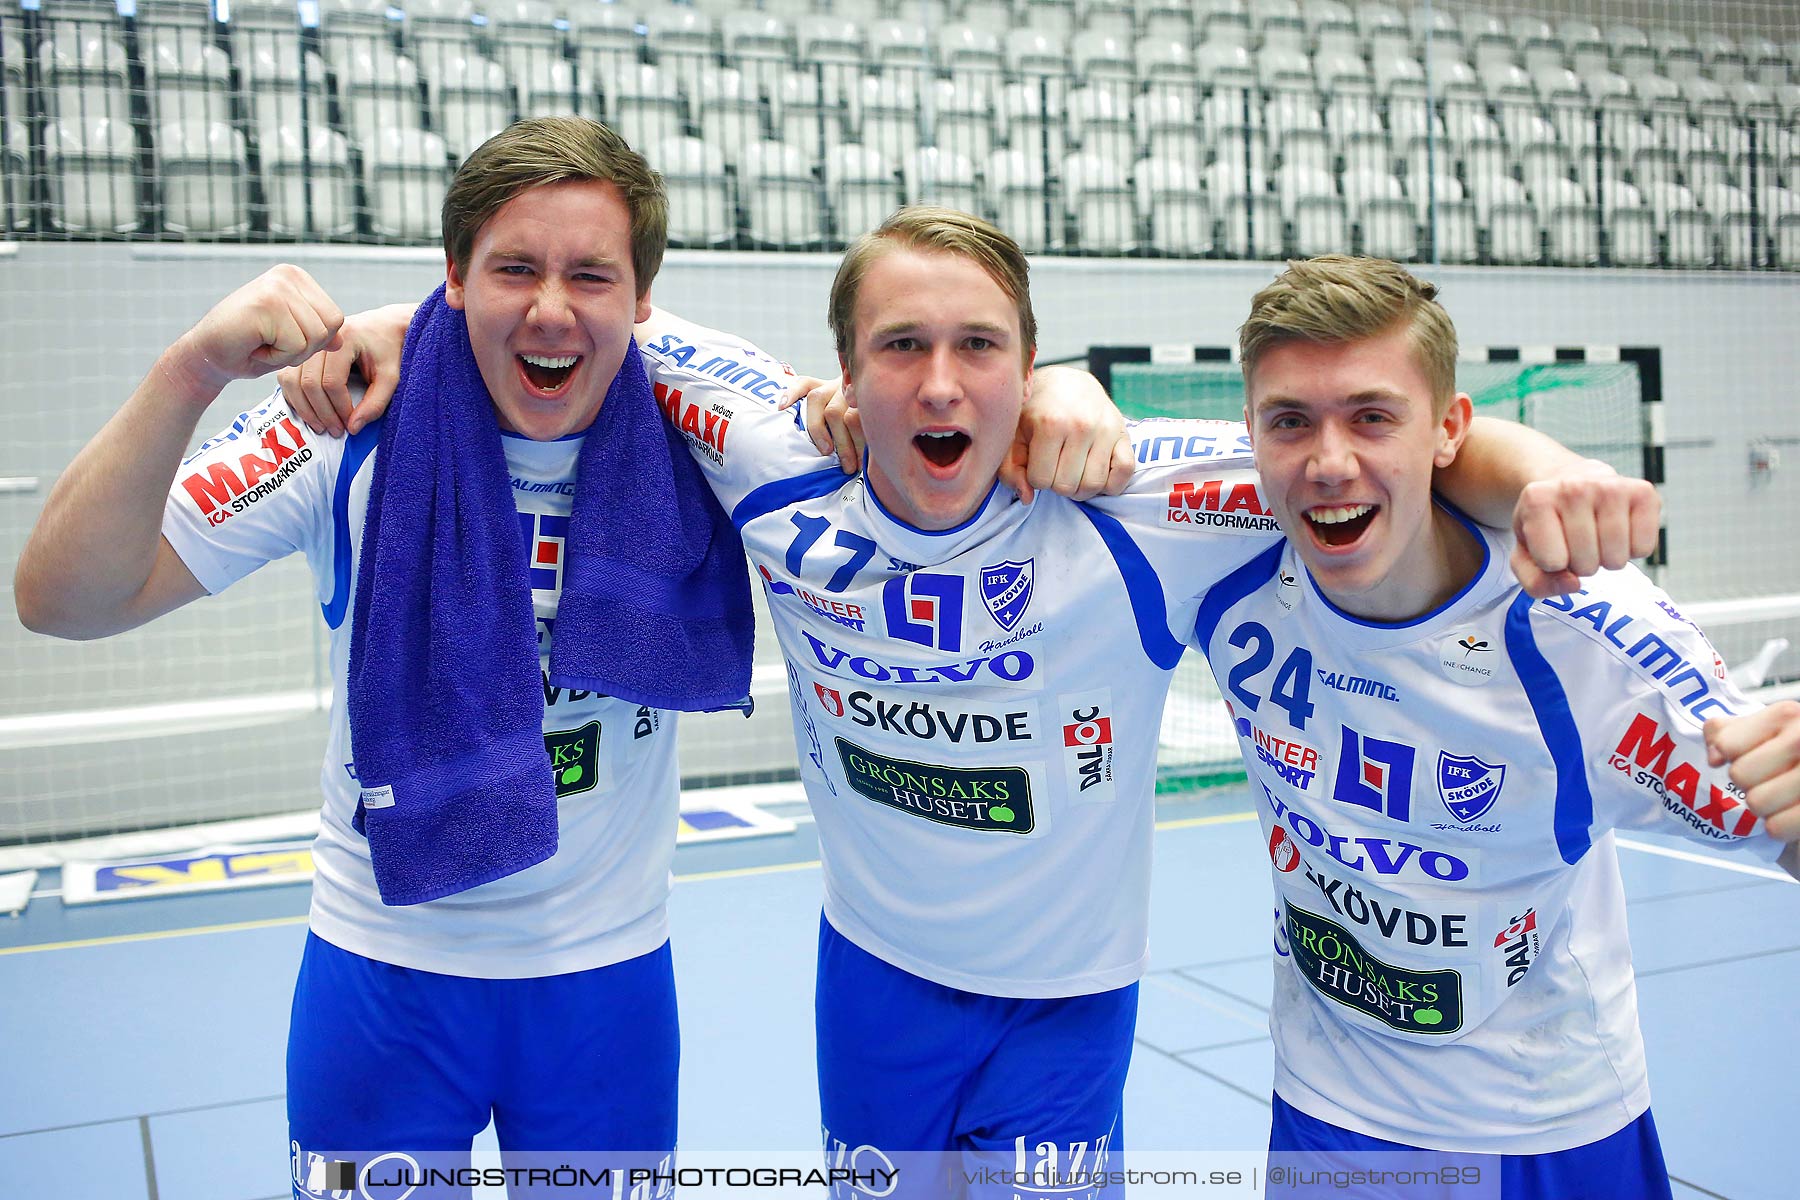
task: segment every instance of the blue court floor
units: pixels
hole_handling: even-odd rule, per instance
[[[0,1198],[42,1200],[255,1200],[288,1196],[282,1052],[308,897],[304,886],[64,909],[51,874],[23,917],[0,923]],[[1793,1154],[1793,1082],[1800,1057],[1795,998],[1800,988],[1800,887],[1654,849],[1687,847],[1662,842],[1622,848],[1657,1118],[1680,1199],[1793,1200],[1800,1192]],[[1272,1069],[1265,1017],[1270,990],[1268,862],[1244,793],[1224,790],[1160,804],[1153,914],[1153,971],[1142,987],[1138,1045],[1128,1086],[1128,1139],[1134,1150],[1258,1151],[1266,1142]],[[795,835],[681,848],[673,903],[674,947],[684,1034],[681,1147],[685,1150],[807,1149],[818,1145],[810,1009],[820,887],[812,828],[799,808]]]

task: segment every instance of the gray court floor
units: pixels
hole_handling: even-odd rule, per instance
[[[24,916],[0,923],[0,1196],[55,1200],[257,1200],[288,1195],[282,1049],[308,897],[303,885],[65,910],[51,875]],[[1800,888],[1697,859],[1622,848],[1657,1116],[1680,1199],[1789,1200],[1800,1194],[1789,1138],[1800,1037],[1793,1015],[1800,978]],[[1258,1151],[1266,1142],[1271,1069],[1266,1013],[1270,988],[1268,863],[1245,794],[1227,789],[1159,805],[1151,973],[1142,987],[1138,1045],[1127,1090],[1128,1143],[1136,1150]],[[799,808],[795,835],[681,848],[672,914],[684,1037],[681,1146],[688,1150],[808,1149],[818,1144],[810,1010],[820,887],[812,828]]]

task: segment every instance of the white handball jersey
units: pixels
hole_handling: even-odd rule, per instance
[[[644,347],[660,396],[739,527],[765,590],[787,664],[801,775],[816,815],[830,924],[861,948],[915,975],[964,991],[1020,998],[1093,993],[1133,983],[1145,969],[1156,750],[1163,701],[1201,590],[1273,544],[1278,532],[1257,491],[1241,425],[1151,421],[1135,430],[1140,466],[1128,495],[1082,506],[1045,492],[1028,506],[997,487],[966,524],[937,534],[917,530],[885,511],[863,479],[846,479],[834,459],[821,459],[791,413],[772,411],[785,368],[743,342],[678,321]]]
[[[1601,573],[1577,595],[1533,602],[1510,575],[1506,540],[1470,526],[1486,552],[1478,577],[1438,611],[1402,625],[1374,625],[1341,612],[1322,597],[1290,546],[1272,549],[1209,594],[1194,629],[1233,715],[1272,862],[1276,902],[1273,1026],[1277,1093],[1307,1114],[1366,1135],[1451,1151],[1540,1153],[1576,1147],[1615,1133],[1647,1109],[1649,1098],[1613,829],[1660,829],[1773,861],[1779,852],[1722,771],[1707,767],[1702,722],[1749,709],[1707,640],[1636,568]]]
[[[310,925],[325,941],[368,958],[449,975],[495,978],[536,977],[589,969],[648,953],[667,939],[666,905],[678,807],[674,714],[550,685],[546,676],[581,438],[542,443],[511,435],[502,438],[531,577],[545,680],[544,740],[558,768],[559,845],[555,856],[524,871],[446,898],[404,908],[382,905],[373,877],[367,842],[351,825],[358,798],[345,697],[355,579],[380,426],[341,441],[313,435],[293,418],[278,394],[205,444],[182,465],[165,507],[163,533],[202,586],[215,593],[267,562],[297,551],[306,554],[330,636],[333,691],[330,735],[321,776],[323,799]]]

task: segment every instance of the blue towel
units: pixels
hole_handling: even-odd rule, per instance
[[[463,313],[447,306],[441,286],[418,310],[406,337],[400,386],[382,429],[361,546],[351,638],[347,699],[356,769],[363,791],[356,824],[368,837],[375,878],[384,903],[401,906],[442,898],[521,871],[554,855],[557,844],[556,796],[542,733],[544,703],[526,558],[495,411],[473,356]],[[726,706],[748,691],[753,621],[741,543],[675,431],[660,417],[633,341],[581,451],[552,659],[552,681],[662,708],[700,709]]]

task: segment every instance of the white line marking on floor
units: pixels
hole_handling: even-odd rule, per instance
[[[1757,866],[1730,861],[1714,856],[1694,853],[1663,846],[1650,844],[1623,837],[1616,837],[1616,842],[1618,846],[1654,855],[1707,866],[1722,870],[1791,883],[1796,881],[1783,870]]]

